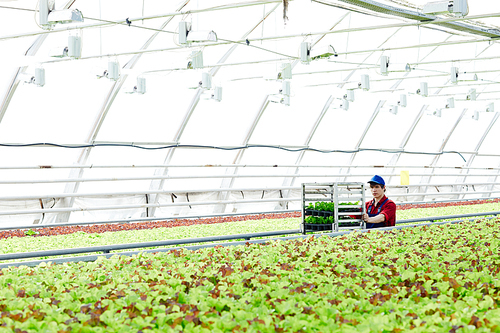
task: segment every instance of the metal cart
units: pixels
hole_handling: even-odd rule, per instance
[[[302,220],[301,229],[302,233],[320,231],[331,231],[335,232],[344,229],[366,229],[365,223],[362,219],[362,214],[366,213],[365,198],[365,184],[360,182],[335,182],[333,183],[302,183]],[[329,206],[330,210],[307,209],[311,202],[315,206],[319,206],[321,202],[334,203],[321,206]],[[307,223],[307,220],[321,220],[323,223]],[[356,204],[345,204],[350,202],[356,202]],[[314,218],[307,218],[311,216]]]

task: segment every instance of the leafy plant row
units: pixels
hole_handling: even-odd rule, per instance
[[[20,237],[11,237],[0,240],[0,253],[10,253],[69,248],[152,241],[173,239],[194,238],[212,236],[294,229],[298,229],[301,222],[299,217],[293,218],[282,218],[259,220],[250,220],[221,223],[201,224],[194,224],[186,227],[182,226],[175,227],[147,228],[137,230],[133,229],[133,224],[129,225],[121,224],[114,226],[119,227],[123,226],[125,230],[109,232],[105,229],[100,232],[96,230],[81,230],[71,233],[58,235],[53,231],[54,235],[47,237],[40,236]],[[435,216],[500,210],[500,203],[488,203],[490,204],[474,205],[459,207],[455,206],[419,209],[397,210],[397,220],[429,216]]]
[[[329,216],[325,217],[319,216],[306,216],[304,220],[305,220],[305,223],[310,224],[331,224],[335,223],[335,219],[334,216]],[[339,216],[339,220],[350,220],[354,218],[360,218],[360,216]]]
[[[310,203],[305,209],[305,216],[304,220],[306,224],[331,224],[335,223],[335,219],[334,215],[335,209],[335,202],[321,202]],[[359,213],[361,209],[357,208],[344,208],[338,207],[338,212],[348,212]],[[355,218],[362,218],[359,216],[339,215],[339,220],[349,220]],[[339,206],[352,206],[359,205],[359,201],[355,202],[339,202]]]
[[[298,218],[302,215],[300,212],[291,212],[289,213],[275,213],[237,216],[221,216],[208,218],[190,219],[177,219],[165,221],[144,222],[132,223],[100,224],[94,225],[70,226],[53,227],[22,230],[12,230],[0,231],[0,240],[13,237],[23,237],[27,236],[38,237],[60,235],[69,234],[78,232],[93,233],[99,234],[100,233],[131,230],[145,230],[161,228],[172,228],[188,226],[203,225],[209,225],[223,223],[246,221],[252,221],[268,219],[275,219]]]
[[[168,332],[221,332],[225,331],[268,332],[445,332],[497,332],[500,326],[500,221],[495,220],[387,231],[358,232],[338,238],[325,237],[223,248],[208,248],[193,252],[185,250],[99,260],[92,263],[74,263],[3,269],[0,273],[0,330],[35,332]]]
[[[46,237],[16,237],[0,240],[0,253],[7,253],[30,252],[42,250],[46,250],[98,246],[116,244],[122,244],[168,240],[205,237],[210,236],[219,236],[236,234],[286,230],[295,229],[299,228],[299,218],[282,218],[284,219],[266,220],[252,220],[236,222],[221,223],[205,225],[193,225],[184,227],[147,229],[139,230],[128,230],[112,232],[94,233],[77,232],[71,234]]]
[[[336,211],[335,210],[335,203],[333,202],[329,202],[319,201],[321,202],[309,203],[309,204],[306,208],[306,210],[327,211],[332,212]],[[343,205],[347,205],[351,206],[355,205],[359,205],[359,201],[356,202],[341,202],[340,201],[339,206]],[[344,210],[348,210],[345,208],[343,209],[339,207],[339,211]]]

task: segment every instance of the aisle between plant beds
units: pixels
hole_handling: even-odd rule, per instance
[[[343,229],[367,229],[362,217],[366,210],[365,203],[365,184],[360,182],[335,182],[333,183],[302,183],[302,220],[301,229],[302,233],[321,231],[329,231],[336,232]]]

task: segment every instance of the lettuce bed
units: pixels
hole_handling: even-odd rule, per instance
[[[0,239],[15,237],[24,237],[28,236],[37,237],[63,235],[79,232],[92,233],[102,234],[100,233],[133,230],[145,230],[161,228],[172,228],[199,225],[207,225],[224,223],[242,221],[248,221],[270,219],[279,219],[295,217],[297,218],[301,217],[301,212],[292,212],[290,213],[276,213],[238,216],[222,216],[198,219],[178,219],[166,221],[127,223],[99,224],[74,226],[64,226],[44,228],[38,228],[27,230],[12,230],[0,231]]]
[[[271,231],[298,229],[301,219],[297,218],[285,218],[238,221],[234,222],[202,224],[197,223],[187,226],[136,229],[101,233],[80,231],[66,234],[47,236],[33,235],[25,237],[11,237],[0,239],[0,253],[4,254],[8,253],[27,252],[42,250],[58,249],[131,243],[202,237]],[[435,216],[481,212],[500,210],[500,203],[488,203],[479,205],[413,209],[397,211],[398,220],[431,216]],[[28,233],[37,229],[22,232]]]
[[[429,217],[466,214],[472,213],[485,212],[500,211],[500,203],[496,202],[488,202],[484,204],[456,206],[452,205],[446,206],[413,209],[397,210],[397,220],[407,219]]]
[[[498,332],[500,328],[500,241],[499,220],[494,220],[386,231],[371,231],[367,233],[355,233],[336,238],[325,237],[223,248],[209,248],[192,252],[186,250],[98,260],[92,263],[74,263],[2,269],[0,276],[0,330],[36,332],[151,332],[155,331],[216,332],[230,331],[265,332],[426,332]]]
[[[156,241],[176,239],[194,238],[223,235],[230,235],[235,234],[298,229],[299,225],[300,219],[296,218],[286,218],[284,219],[247,221],[205,225],[195,225],[183,227],[120,231],[115,232],[93,233],[78,232],[64,235],[40,237],[15,237],[4,239],[0,239],[0,253],[8,253],[29,252],[43,250],[73,248],[106,245]]]

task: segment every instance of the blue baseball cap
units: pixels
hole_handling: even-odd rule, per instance
[[[373,183],[385,186],[385,182],[383,178],[381,176],[377,175],[376,175],[372,177],[368,183]]]

